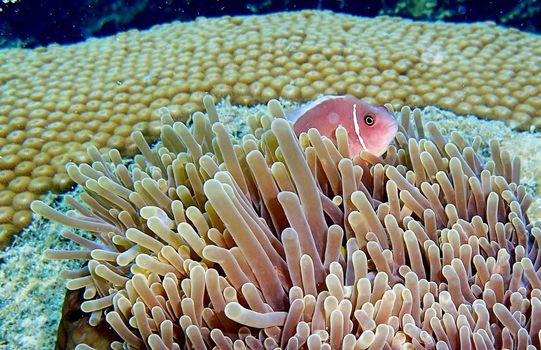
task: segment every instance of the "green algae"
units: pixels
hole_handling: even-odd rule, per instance
[[[401,0],[396,3],[394,7],[389,8],[382,11],[383,13],[393,15],[400,15],[417,19],[442,20],[451,17],[454,13],[449,9],[451,4],[447,1],[440,3],[436,0]]]
[[[500,20],[502,23],[506,24],[519,20],[532,19],[539,15],[539,12],[541,12],[541,3],[537,0],[523,0],[517,2],[511,9],[510,11],[501,15]]]

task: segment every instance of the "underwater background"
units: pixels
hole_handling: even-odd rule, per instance
[[[527,31],[540,33],[541,27],[540,5],[538,0],[507,1],[503,0],[482,1],[464,0],[375,0],[359,1],[334,0],[294,1],[289,0],[275,1],[223,1],[165,0],[151,1],[135,0],[131,1],[87,0],[70,2],[58,0],[49,1],[31,0],[4,0],[0,5],[2,20],[0,24],[0,47],[16,46],[31,47],[53,43],[72,43],[92,37],[100,37],[131,29],[146,29],[153,25],[177,20],[188,21],[201,16],[212,17],[230,15],[264,14],[279,11],[295,11],[305,9],[323,9],[363,16],[389,15],[421,20],[460,22],[491,21]]]
[[[426,0],[212,1],[181,0],[81,1],[1,0],[0,5],[0,315],[0,349],[201,349],[205,348],[360,349],[416,348],[439,349],[541,349],[541,224],[541,152],[541,0],[505,1]],[[373,106],[383,106],[398,122],[398,132],[384,155],[350,152],[354,129],[327,139],[324,123],[312,122],[317,131],[295,136],[282,121],[321,95],[352,95]]]

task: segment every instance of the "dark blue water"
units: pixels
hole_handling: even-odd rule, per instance
[[[229,15],[261,14],[280,11],[307,9],[324,9],[364,16],[374,16],[380,14],[387,14],[423,20],[438,20],[468,22],[489,20],[523,30],[541,33],[541,0],[496,0],[490,1],[468,0],[331,0],[237,0],[233,1],[219,0],[125,0],[121,1],[109,0],[1,0],[0,5],[0,47],[18,46],[32,47],[54,43],[70,43],[80,41],[93,36],[106,36],[132,28],[145,29],[155,24],[169,22],[173,20],[190,20],[200,16],[211,17]]]

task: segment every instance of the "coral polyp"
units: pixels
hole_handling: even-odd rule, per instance
[[[488,23],[463,24],[419,22],[389,17],[366,18],[320,11],[301,11],[258,16],[200,18],[192,22],[178,22],[160,25],[145,31],[133,30],[105,38],[95,38],[69,46],[52,45],[34,50],[12,49],[0,51],[0,147],[0,243],[7,243],[13,234],[31,222],[30,202],[50,190],[61,193],[74,184],[64,170],[67,162],[83,163],[89,161],[86,149],[92,145],[103,151],[116,148],[124,156],[132,156],[136,150],[128,135],[140,130],[148,140],[156,140],[160,133],[159,107],[168,107],[175,120],[185,121],[193,112],[204,109],[200,99],[209,91],[218,98],[230,97],[233,104],[251,105],[279,97],[296,101],[311,100],[322,94],[351,94],[373,104],[392,103],[393,107],[435,105],[463,115],[470,114],[505,121],[517,129],[539,128],[541,103],[541,41],[538,36]]]

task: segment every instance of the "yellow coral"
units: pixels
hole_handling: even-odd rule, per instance
[[[141,130],[147,138],[155,139],[159,133],[158,108],[167,106],[175,119],[185,120],[189,114],[202,108],[201,97],[208,91],[219,98],[231,95],[232,103],[251,104],[279,97],[295,100],[311,99],[322,93],[348,93],[378,104],[390,102],[393,106],[435,104],[462,114],[473,113],[485,117],[507,120],[520,127],[539,126],[538,110],[541,106],[541,41],[537,36],[487,23],[471,24],[425,23],[387,17],[365,18],[327,12],[303,11],[262,16],[202,18],[192,22],[161,25],[142,32],[134,30],[101,39],[92,39],[76,45],[62,46],[54,45],[34,50],[13,49],[0,51],[0,157],[0,241],[5,241],[10,233],[28,224],[31,217],[27,208],[31,200],[50,189],[61,192],[71,184],[63,168],[68,160],[78,163],[89,160],[84,151],[91,143],[103,151],[110,148],[119,149],[123,155],[132,155],[135,149],[128,137],[133,130]]]

